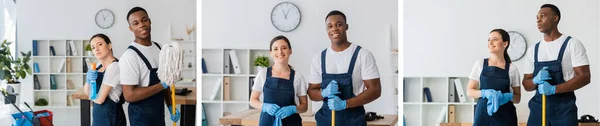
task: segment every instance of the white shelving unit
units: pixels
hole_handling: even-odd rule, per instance
[[[250,109],[249,100],[251,87],[250,85],[257,73],[253,64],[254,59],[259,56],[265,56],[269,57],[269,49],[238,49],[222,48],[220,49],[202,49],[202,58],[204,58],[207,68],[207,73],[202,73],[202,101],[209,125],[219,125],[219,118],[223,117],[225,114],[238,112],[244,110]],[[229,53],[230,50],[235,50],[241,69],[241,74],[235,74],[232,70],[229,74],[225,74],[224,69],[224,62],[225,53]],[[223,101],[223,85],[219,85],[219,92],[215,99],[210,99],[211,94],[219,78],[223,78],[224,77],[230,77],[230,101]],[[273,59],[269,60],[273,62]]]
[[[425,126],[429,126],[437,124],[437,121],[443,107],[447,107],[450,105],[456,106],[455,115],[456,113],[456,122],[473,122],[474,116],[474,109],[477,99],[466,97],[466,102],[450,102],[449,98],[450,86],[454,86],[454,78],[458,78],[461,80],[464,93],[466,94],[469,78],[467,77],[403,77],[404,82],[403,83],[404,88],[403,95],[404,99],[403,104],[404,115],[406,115],[406,124],[412,126],[416,126],[420,125]],[[432,102],[426,102],[426,101],[423,89],[426,87],[430,88]],[[448,122],[448,115],[446,112],[444,122]]]
[[[37,42],[37,55],[32,55],[32,62],[38,64],[40,72],[34,72],[33,75],[38,77],[40,85],[40,89],[33,89],[34,93],[34,100],[36,101],[41,98],[48,100],[48,106],[33,106],[39,108],[79,108],[79,100],[72,99],[73,104],[68,106],[68,96],[69,96],[85,84],[85,71],[83,69],[84,59],[87,58],[92,62],[98,62],[94,56],[90,56],[85,52],[84,47],[89,44],[89,40],[64,39],[66,40],[32,40]],[[67,55],[70,41],[72,41],[76,50],[77,56],[71,56]],[[71,71],[67,72],[67,63],[62,64],[63,66],[59,73],[59,70],[62,60],[67,58],[71,59],[70,66]],[[51,89],[51,76],[54,76],[57,87],[56,89]],[[68,79],[73,82],[73,89],[68,88],[67,83]],[[52,55],[50,48],[51,45],[54,49],[56,55]]]
[[[195,78],[197,73],[196,69],[200,64],[196,63],[196,52],[196,41],[177,41],[180,45],[184,52],[184,58],[183,63],[184,61],[184,66],[182,76],[183,79],[184,77],[184,81],[177,82],[177,86],[196,86],[197,82],[198,81],[193,82],[191,81],[192,79],[199,80]]]

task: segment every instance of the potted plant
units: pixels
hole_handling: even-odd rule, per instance
[[[93,56],[93,54],[90,44],[87,44],[85,47],[85,51],[86,51],[88,56]]]
[[[254,61],[254,64],[256,72],[262,71],[261,70],[266,68],[270,66],[269,63],[269,58],[265,56],[261,56],[257,57]]]
[[[0,79],[2,82],[2,89],[10,94],[20,94],[20,79],[23,79],[32,74],[32,70],[28,63],[31,59],[31,51],[27,52],[28,53],[21,52],[21,57],[17,58],[13,57],[10,50],[9,45],[13,43],[5,40],[0,44]],[[18,97],[14,101],[18,103]]]

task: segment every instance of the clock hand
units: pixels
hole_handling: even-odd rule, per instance
[[[284,18],[287,19],[287,14],[282,10],[283,15],[284,13]]]

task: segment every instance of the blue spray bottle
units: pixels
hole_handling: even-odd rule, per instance
[[[90,95],[89,93],[90,97],[90,100],[95,100],[96,98],[96,93],[97,95],[96,88],[96,80],[90,80]],[[96,63],[91,63],[91,66],[92,70],[96,71]]]

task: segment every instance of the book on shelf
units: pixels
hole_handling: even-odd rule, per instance
[[[71,95],[67,95],[67,100],[66,98],[67,104],[67,106],[73,106],[73,100]]]
[[[432,98],[430,88],[426,87],[424,89],[423,87],[423,92],[425,96],[426,100],[424,101],[428,102],[432,102]]]
[[[57,73],[61,73],[65,65],[66,59],[68,58],[63,58],[61,62],[58,67],[59,69],[58,68]]]
[[[230,81],[231,83],[230,79],[232,78],[228,77],[223,77],[223,101],[228,101],[232,100],[230,99],[231,97],[230,92],[231,94],[230,89],[230,84],[231,86]]]
[[[50,47],[50,51],[52,56],[56,56],[56,52],[55,51],[54,46],[50,46],[49,49]]]
[[[76,46],[73,41],[74,40],[70,40],[69,43],[71,49],[70,49],[72,56],[78,56]]]
[[[456,110],[456,106],[454,105],[448,105],[448,122],[456,122],[456,112],[455,114]]]
[[[67,73],[71,73],[72,72],[71,69],[71,58],[68,58],[67,56],[66,61],[66,65],[65,63],[66,67],[66,71]]]
[[[232,65],[233,71],[234,69],[235,74],[242,74],[240,63],[235,50],[231,50],[229,51]]]
[[[70,90],[74,90],[75,89],[74,86],[73,81],[69,79],[68,81],[67,79],[67,89]]]
[[[87,58],[83,58],[84,60],[82,62],[82,67],[83,65],[82,71],[83,73],[87,73],[88,69],[88,67],[86,63]]]
[[[461,80],[459,78],[455,78],[454,80],[455,88],[457,92],[457,94],[456,94],[460,102],[462,103],[466,102],[466,95]]]
[[[454,85],[452,84],[450,84],[449,87],[449,93],[448,98],[449,102],[454,102],[458,101],[456,95],[456,90]]]
[[[216,98],[219,92],[220,88],[221,84],[222,85],[223,80],[220,76],[219,79],[218,77],[215,85],[214,86],[216,87],[213,87],[213,91],[211,93],[210,100],[216,100]]]
[[[443,106],[440,111],[440,115],[438,117],[437,122],[436,124],[440,125],[439,124],[444,122],[446,115],[447,110],[448,112],[447,106]]]
[[[34,89],[39,90],[41,89],[41,87],[38,77],[38,75],[33,75],[34,79]]]
[[[40,73],[40,69],[38,64],[39,63],[35,62],[33,64],[34,69],[34,73]]]
[[[204,73],[208,73],[208,72],[205,60],[206,59],[202,58],[202,72]]]
[[[51,87],[52,90],[56,90],[57,89],[57,85],[56,80],[54,75],[50,75],[50,79]]]
[[[230,54],[227,52],[229,51],[225,52],[224,53],[224,68],[223,73],[225,74],[229,74],[231,73],[231,69]]]
[[[66,56],[73,56],[73,55],[71,51],[71,45],[70,44],[66,44]]]
[[[38,44],[37,40],[32,40],[32,50],[33,56],[38,56],[38,49],[37,48]]]

